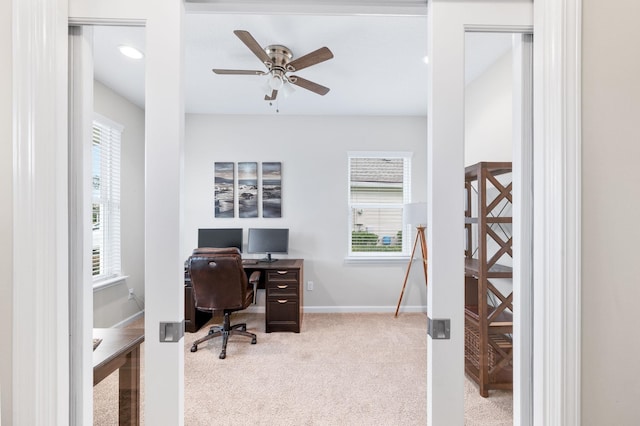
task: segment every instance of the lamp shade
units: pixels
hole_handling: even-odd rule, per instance
[[[416,227],[426,225],[427,221],[427,202],[416,202],[414,203],[409,203],[404,205],[403,214],[403,218],[405,223]]]
[[[285,82],[280,90],[280,91],[284,96],[286,98],[292,94],[295,90],[292,84],[287,82],[286,83]]]
[[[272,90],[279,90],[282,88],[283,84],[283,80],[281,76],[277,74],[274,74],[269,77],[268,83]]]

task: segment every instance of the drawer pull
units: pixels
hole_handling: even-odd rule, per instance
[[[288,288],[288,285],[278,285],[276,286],[280,289],[284,289]]]
[[[283,271],[277,270],[279,271],[276,271],[278,274],[283,275],[288,273],[289,272],[285,270]]]
[[[277,302],[281,304],[283,304],[287,302],[289,300],[285,299],[278,299]]]

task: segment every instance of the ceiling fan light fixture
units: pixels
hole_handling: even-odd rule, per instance
[[[268,96],[270,96],[271,95],[273,90],[270,85],[270,78],[268,78],[261,86],[261,88],[264,94]]]
[[[271,89],[276,90],[280,90],[283,86],[284,82],[281,76],[277,74],[271,74],[269,78],[268,83]]]
[[[280,90],[280,93],[282,93],[285,99],[286,98],[288,97],[295,92],[295,89],[292,84],[287,82],[286,84],[285,82]]]
[[[123,55],[128,57],[132,59],[141,59],[145,56],[144,55],[141,51],[134,47],[126,45],[120,45],[118,48]]]

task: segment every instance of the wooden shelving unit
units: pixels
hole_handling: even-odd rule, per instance
[[[465,250],[465,372],[478,383],[480,394],[488,398],[490,389],[512,389],[513,365],[513,347],[512,343],[513,323],[513,291],[505,291],[504,281],[513,278],[511,265],[512,255],[511,223],[512,185],[510,180],[511,162],[481,162],[465,168],[465,183],[466,199],[465,222],[466,245]],[[496,285],[499,280],[503,285]]]

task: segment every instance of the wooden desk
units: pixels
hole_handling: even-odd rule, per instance
[[[280,259],[271,263],[262,262],[254,263],[244,263],[243,267],[248,275],[257,270],[261,272],[260,282],[258,288],[265,289],[266,294],[265,319],[265,329],[267,333],[274,331],[291,331],[299,333],[301,328],[303,300],[302,282],[303,283],[304,259]],[[190,278],[187,270],[185,270],[185,331],[190,332],[195,332],[211,318],[211,314],[199,311],[195,307]]]
[[[114,328],[93,328],[93,338],[99,338],[103,340],[93,352],[94,378],[94,386],[99,383],[113,372],[119,369],[119,425],[139,425],[140,419],[140,345],[144,340],[144,329]]]

